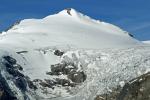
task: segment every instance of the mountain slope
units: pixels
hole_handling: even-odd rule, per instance
[[[146,44],[150,44],[150,41],[141,41]]]
[[[92,48],[97,49],[102,48],[123,47],[128,47],[139,44],[139,41],[136,40],[130,37],[126,32],[115,26],[104,22],[97,21],[86,16],[80,13],[73,9],[68,9],[70,10],[64,10],[60,12],[57,14],[48,16],[42,19],[27,19],[22,21],[17,25],[16,25],[12,28],[6,32],[4,32],[2,36],[6,38],[1,38],[0,44],[1,43],[7,43],[12,45],[16,45],[29,47],[36,48],[40,46],[42,47],[60,45],[69,45],[80,48]],[[27,46],[23,44],[26,43],[31,44]]]
[[[66,9],[56,14],[48,16],[42,19],[26,19],[15,25],[10,29],[0,35],[0,99],[5,100],[7,99],[12,100],[18,99],[19,100],[87,100],[93,100],[97,95],[104,94],[111,91],[116,87],[119,86],[123,87],[126,83],[135,78],[150,71],[150,47],[129,36],[128,33],[113,25],[103,22],[97,21],[86,16],[80,13],[73,9]]]

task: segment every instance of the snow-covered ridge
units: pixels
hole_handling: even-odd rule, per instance
[[[112,29],[113,30],[120,31],[122,34],[123,30],[116,26],[109,23],[103,22],[99,20],[92,19],[92,18],[79,12],[72,8],[68,8],[68,9],[63,10],[56,14],[47,16],[48,17],[43,18],[43,20],[48,20],[52,18],[50,17],[59,16],[68,17],[74,19],[72,20],[77,20],[86,24],[93,25],[98,26],[96,25],[101,25],[102,28],[106,28],[110,30]],[[42,19],[26,19],[21,21],[22,22],[35,21],[40,20]],[[123,33],[128,35],[126,31],[123,31],[125,32]],[[117,32],[118,33],[120,33],[118,35],[121,33]],[[116,34],[115,32],[114,34]]]
[[[109,26],[109,28],[113,28],[118,31],[119,29],[121,33],[122,31],[123,30],[118,27],[109,23],[104,22],[99,20],[92,19],[92,18],[79,12],[72,8],[67,8],[69,9],[66,9],[58,13],[59,14],[63,15],[64,16],[68,16],[76,19],[87,24],[98,25],[102,25],[100,26],[104,25],[105,28],[107,25],[107,29]],[[127,32],[123,32],[126,34],[127,34]],[[51,17],[49,16],[45,18]]]
[[[27,19],[23,20],[19,23],[6,32],[2,33],[1,37],[5,37],[0,40],[0,43],[5,42],[5,43],[9,42],[12,44],[18,42],[16,43],[21,43],[21,41],[29,43],[32,47],[36,48],[40,46],[45,47],[49,46],[62,45],[69,45],[80,48],[93,48],[93,49],[117,47],[129,47],[134,46],[140,44],[140,42],[129,36],[126,32],[122,30],[118,27],[108,23],[102,22],[92,19],[89,17],[80,13],[73,9],[66,9],[56,14],[48,16],[42,19]]]

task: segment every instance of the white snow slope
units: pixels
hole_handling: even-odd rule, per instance
[[[23,74],[28,76],[31,80],[38,79],[44,80],[45,79],[52,79],[56,78],[67,79],[66,75],[51,76],[46,74],[46,72],[50,71],[50,66],[54,64],[65,62],[74,64],[78,67],[78,71],[83,71],[87,76],[86,80],[83,83],[79,84],[75,87],[67,87],[57,86],[53,89],[49,88],[43,88],[36,82],[38,89],[35,91],[29,89],[26,94],[32,100],[61,100],[92,100],[97,94],[101,94],[111,90],[114,87],[118,85],[122,85],[132,79],[140,75],[150,71],[150,47],[136,40],[128,35],[128,33],[115,26],[114,25],[92,19],[78,12],[73,9],[67,9],[69,10],[64,10],[55,15],[51,15],[42,19],[28,19],[22,20],[19,24],[14,26],[7,31],[0,34],[0,57],[8,55],[16,59],[18,64],[22,66],[24,70],[22,72]],[[15,91],[18,91],[17,98],[20,100],[25,100],[17,88],[13,83],[10,83],[10,88]],[[64,51],[64,55],[62,57],[54,55],[54,50],[59,50]],[[0,73],[7,79],[8,75],[4,74],[5,69],[1,66]],[[42,92],[46,89],[46,93]],[[21,51],[23,53],[17,53]]]
[[[150,43],[149,39],[148,41],[141,41],[146,44],[150,44]]]
[[[1,43],[5,43],[10,45],[14,45],[21,46],[29,48],[35,48],[60,45],[65,45],[72,46],[80,48],[90,48],[94,49],[105,48],[119,47],[132,46],[139,43],[139,42],[129,36],[128,33],[113,25],[103,22],[97,21],[89,18],[89,17],[82,15],[84,14],[79,13],[73,9],[71,9],[70,13],[71,15],[68,14],[66,9],[62,11],[57,14],[48,16],[46,18],[40,19],[30,19],[22,20],[19,25],[14,26],[14,27],[6,32],[2,33],[1,38]]]

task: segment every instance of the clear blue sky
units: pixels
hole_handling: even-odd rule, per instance
[[[150,0],[0,0],[0,31],[2,31],[6,29],[14,23],[19,20],[27,18],[42,18],[46,16],[60,11],[66,8],[73,8],[93,18],[98,19],[102,21],[108,22],[116,25],[133,34],[137,39],[142,40],[150,40]]]

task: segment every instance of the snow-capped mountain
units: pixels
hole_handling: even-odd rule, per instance
[[[21,46],[29,48],[35,48],[51,46],[62,45],[72,46],[80,48],[95,48],[93,49],[106,48],[119,47],[132,46],[138,44],[139,44],[139,42],[128,35],[128,33],[115,26],[108,23],[98,21],[90,18],[80,13],[73,9],[67,9],[69,10],[64,10],[56,14],[48,16],[42,19],[28,19],[22,20],[19,24],[14,26],[9,30],[1,35],[6,38],[1,38],[1,44],[2,42],[7,43],[13,45]],[[29,45],[24,45],[27,44]]]
[[[129,35],[129,34],[118,27],[111,24],[92,19],[89,17],[80,13],[73,9],[66,9],[54,15],[48,16],[42,19],[27,19],[23,20],[16,24],[8,30],[0,34],[0,92],[0,99],[5,100],[7,99],[12,100],[61,100],[93,100],[98,95],[106,93],[112,91],[112,89],[118,86],[123,87],[126,83],[135,78],[150,71],[150,47],[135,39]]]

